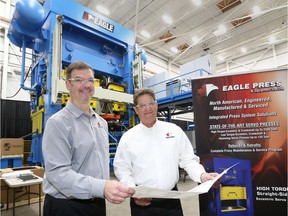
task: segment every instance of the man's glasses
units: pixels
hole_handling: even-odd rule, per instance
[[[77,78],[71,78],[67,80],[72,81],[73,81],[77,84],[81,85],[85,83],[88,83],[90,85],[94,85],[95,79],[93,78],[86,79],[79,77],[75,77]]]
[[[140,109],[144,109],[146,107],[150,107],[154,106],[157,102],[155,101],[151,101],[149,102],[148,102],[136,105],[135,107]]]

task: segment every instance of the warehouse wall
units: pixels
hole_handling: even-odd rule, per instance
[[[172,77],[176,76],[180,74],[180,66],[174,64],[170,64],[168,59],[165,57],[161,56],[161,55],[150,50],[145,50],[148,56],[148,61],[147,63],[144,67],[144,78],[148,78],[154,75],[159,74],[165,72],[171,75],[169,76]]]
[[[22,62],[21,57],[22,56],[20,48],[15,46],[11,43],[7,37],[10,21],[7,17],[11,17],[14,11],[15,5],[16,0],[2,0],[0,3],[0,82],[1,84],[0,95],[2,99],[16,100],[25,101],[30,101],[30,97],[29,92],[22,89],[20,89],[21,78],[20,73],[21,75],[21,66]],[[27,50],[26,61],[26,66],[25,71],[27,71],[31,63],[31,50]],[[30,85],[30,78],[28,77],[25,85]]]

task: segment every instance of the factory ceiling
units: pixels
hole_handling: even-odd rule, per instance
[[[208,53],[213,54],[216,58],[216,64],[228,59],[232,60],[238,58],[247,54],[263,50],[270,46],[285,42],[287,43],[287,0],[179,0],[181,1],[170,0],[76,0],[81,4],[93,10],[101,13],[105,16],[130,29],[136,33],[136,42],[149,53],[153,53],[164,58],[174,64],[181,65],[198,58]]]

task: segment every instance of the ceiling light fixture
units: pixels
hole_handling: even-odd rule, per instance
[[[175,47],[171,47],[170,50],[174,53],[178,53],[180,51]]]
[[[240,48],[242,49],[240,49],[242,53],[246,53],[247,52],[247,48],[243,47]]]
[[[221,25],[223,24],[219,25],[218,29],[212,33],[216,36],[219,36],[225,34],[227,32],[227,28],[223,25]]]
[[[104,6],[98,5],[97,4],[96,9],[97,11],[106,16],[108,16],[110,13],[110,11],[106,8]]]
[[[192,38],[192,42],[194,46],[195,45],[198,44],[200,40],[197,36],[193,36]]]
[[[217,57],[219,61],[224,61],[226,59],[224,57],[220,55],[220,56]]]
[[[150,33],[144,30],[143,29],[140,33],[142,36],[148,39],[151,37]]]
[[[258,6],[254,6],[252,9],[252,17],[254,18],[258,17],[261,13],[261,8]]]
[[[192,0],[193,4],[196,6],[200,6],[202,4],[202,0]]]
[[[272,34],[269,38],[269,44],[273,44],[276,43],[277,40],[275,36],[273,35]]]
[[[162,17],[163,21],[170,25],[171,23],[172,25],[173,21],[171,17],[167,15],[163,15]]]

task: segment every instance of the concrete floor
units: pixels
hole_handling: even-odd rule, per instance
[[[182,206],[184,213],[185,216],[199,216],[199,205],[198,196],[194,196],[196,197],[184,198],[186,199],[181,199]],[[130,214],[129,199],[126,200],[126,201],[119,205],[112,204],[106,201],[107,211],[107,216],[129,216]],[[39,210],[38,206],[37,199],[32,200],[32,202],[35,202],[29,206],[24,202],[18,203],[23,206],[16,207],[15,212],[15,216],[38,216]],[[183,175],[182,177],[178,183],[178,187],[179,191],[186,191],[196,186],[197,186],[197,184],[187,177],[187,178],[184,184],[183,180]],[[9,210],[6,210],[6,205],[1,211],[1,215],[4,216],[13,216],[12,205],[11,203],[9,207]],[[43,207],[43,201],[42,203],[42,209]],[[114,179],[113,175],[111,178]]]

